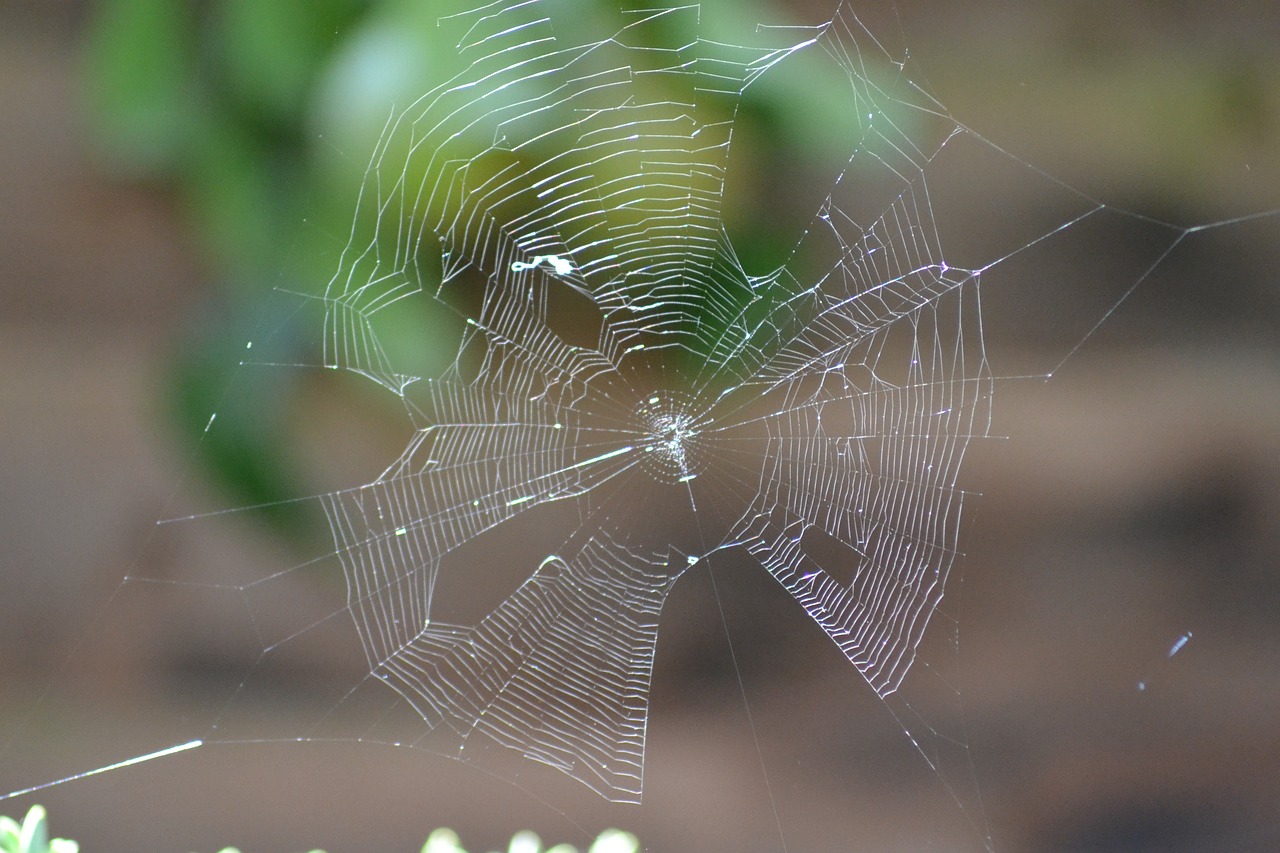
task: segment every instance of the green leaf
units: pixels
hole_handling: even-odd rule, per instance
[[[98,144],[118,167],[152,178],[172,171],[184,156],[194,118],[199,113],[190,7],[180,0],[105,0],[97,4],[97,16],[89,31],[85,67],[89,112]]]
[[[590,848],[589,853],[640,853],[640,844],[637,838],[630,833],[616,829],[607,829],[599,835]]]
[[[526,831],[517,832],[512,838],[509,846],[508,853],[538,853],[541,849],[541,840],[534,832]]]
[[[295,121],[302,115],[308,91],[324,58],[355,15],[366,4],[360,0],[222,0],[218,17],[219,52],[229,86],[236,97],[260,115],[274,122]]]
[[[8,816],[0,816],[0,853],[17,853],[19,841],[20,827],[18,823]]]
[[[271,151],[259,138],[228,115],[216,114],[208,117],[192,145],[192,156],[184,189],[199,233],[224,269],[253,270],[268,268],[280,251],[275,242],[280,232],[279,223],[282,206],[277,182],[273,179]]]
[[[22,824],[19,841],[19,850],[23,853],[46,853],[48,844],[47,825],[47,814],[43,806],[37,804],[31,807]]]
[[[467,853],[461,846],[459,836],[451,830],[446,828],[440,828],[433,831],[422,848],[421,853]]]

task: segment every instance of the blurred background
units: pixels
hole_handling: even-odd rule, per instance
[[[845,851],[980,849],[988,832],[997,851],[1264,851],[1280,845],[1280,357],[1280,215],[1191,233],[1048,382],[998,382],[994,439],[971,448],[967,486],[983,496],[972,503],[936,644],[956,682],[925,722],[962,735],[972,766],[934,773],[858,678],[762,572],[719,587],[743,682],[734,674],[709,581],[693,572],[679,583],[664,614],[650,721],[645,805],[613,808],[544,769],[519,765],[492,776],[419,751],[360,743],[360,709],[342,709],[355,736],[292,745],[334,702],[308,683],[363,669],[363,655],[324,631],[287,661],[276,692],[244,697],[268,743],[212,747],[0,802],[0,814],[46,803],[56,833],[81,840],[84,851],[288,850],[415,850],[433,826],[452,825],[471,849],[491,849],[522,827],[581,845],[607,824],[627,828],[656,850]],[[0,793],[204,736],[265,645],[238,586],[331,549],[323,520],[304,504],[157,528],[156,519],[284,500],[370,479],[403,447],[404,426],[364,389],[312,371],[242,368],[246,340],[270,339],[273,359],[315,365],[318,335],[281,291],[314,292],[336,269],[362,172],[391,106],[429,88],[440,72],[434,9],[419,0],[9,0],[0,13],[0,446],[6,448],[0,503]],[[1184,226],[1280,209],[1280,10],[1272,2],[961,2],[866,4],[909,51],[916,77],[962,122],[1013,155],[967,174],[947,215],[976,257],[995,257],[983,235],[1053,199],[1071,210],[1066,190],[1020,198],[1019,160],[1107,204]],[[997,376],[1052,371],[1177,235],[1130,216],[1105,216],[1029,266],[997,269],[984,284],[988,342]],[[775,217],[812,206],[804,188],[830,181],[768,164],[824,162],[832,109],[819,98],[750,99],[735,157],[752,165],[730,222],[750,271],[793,244]],[[279,606],[301,625],[342,607],[341,581],[323,577],[293,588]],[[830,3],[747,4],[716,0],[707,9],[774,22],[817,23],[831,17]]]

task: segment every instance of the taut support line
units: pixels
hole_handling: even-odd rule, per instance
[[[0,796],[0,800],[6,800],[103,773],[197,748],[203,745],[203,741],[197,739],[189,742],[132,758],[53,781],[11,792]]]

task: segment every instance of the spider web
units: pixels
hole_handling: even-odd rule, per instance
[[[1113,208],[1058,182],[967,128],[936,100],[892,29],[846,2],[821,26],[736,26],[695,5],[505,0],[430,12],[453,49],[441,84],[391,113],[364,172],[349,240],[324,291],[286,299],[299,315],[316,310],[304,337],[323,336],[323,355],[297,356],[287,333],[265,335],[287,353],[277,361],[255,345],[252,367],[327,367],[326,377],[352,376],[394,409],[408,437],[358,476],[314,488],[333,541],[317,559],[280,571],[226,559],[213,582],[146,569],[124,579],[101,617],[151,593],[199,597],[200,618],[219,620],[200,640],[239,661],[222,698],[195,709],[197,739],[119,762],[111,738],[83,771],[5,798],[202,746],[335,741],[459,757],[482,775],[497,755],[544,764],[613,802],[639,803],[645,789],[650,692],[664,611],[680,578],[710,578],[725,635],[738,644],[720,601],[760,581],[846,663],[850,693],[893,719],[888,732],[957,810],[914,808],[909,833],[948,821],[937,836],[994,850],[949,653],[958,651],[955,577],[967,490],[966,451],[991,433],[992,372],[984,329],[1004,345],[1010,326],[1051,325],[1056,355],[1070,357],[1186,236],[1254,216],[1183,228]],[[828,142],[838,148],[799,220],[786,208],[806,187],[782,187],[776,217],[789,249],[766,264],[733,223],[752,169],[751,109],[797,66],[831,116]],[[803,716],[754,702],[730,647],[743,709],[755,737],[757,715],[822,754],[786,755],[814,776],[811,789],[774,788],[759,737],[754,744],[783,849],[783,815],[808,817],[833,738],[810,731]],[[1098,236],[1156,247],[1137,267],[1088,271],[1116,286],[1071,316],[1044,317],[1062,305],[1044,285],[1071,255],[1089,257]],[[307,662],[305,645],[344,683],[323,697],[321,721],[270,710]],[[527,788],[507,762],[492,776],[540,800],[559,774],[549,771]],[[382,444],[358,431],[324,450],[326,463]],[[999,175],[1002,205],[972,206],[974,176]],[[847,807],[852,756],[846,743],[837,795]],[[862,806],[894,781],[876,769]],[[1002,383],[1024,365],[997,352]],[[331,563],[347,598],[322,588]],[[782,631],[753,624],[747,633],[768,642]],[[863,728],[864,716],[846,716],[841,729]],[[649,803],[670,792],[649,784]]]
[[[909,80],[845,4],[825,27],[759,29],[755,45],[732,45],[697,37],[699,8],[630,3],[584,28],[572,3],[496,2],[439,20],[452,31],[465,69],[390,120],[367,171],[351,241],[325,294],[325,365],[366,376],[402,400],[415,431],[403,454],[371,484],[322,497],[347,583],[349,605],[372,673],[410,702],[428,725],[454,731],[460,751],[482,736],[559,769],[615,802],[641,800],[649,689],[662,604],[679,576],[714,552],[741,548],[781,585],[881,698],[894,693],[906,679],[955,559],[963,493],[957,484],[967,444],[987,432],[991,379],[984,357],[977,275],[948,265],[935,227],[926,172],[959,125]],[[854,125],[844,170],[785,264],[765,276],[746,273],[721,222],[735,113],[744,89],[800,51],[821,51],[838,71]],[[566,534],[557,550],[526,559],[527,579],[474,624],[451,623],[441,591],[449,571],[486,585],[484,569],[449,557],[520,516],[561,505]],[[407,373],[380,342],[379,319],[407,299],[434,297],[460,320],[457,355],[441,376]]]

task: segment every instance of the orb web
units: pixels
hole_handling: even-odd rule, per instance
[[[954,562],[963,493],[957,485],[966,445],[985,432],[991,381],[983,351],[977,276],[945,262],[930,204],[927,166],[960,127],[907,80],[846,4],[822,27],[760,28],[742,46],[700,37],[699,9],[628,2],[585,23],[567,3],[498,1],[439,19],[456,37],[463,70],[390,120],[366,173],[352,238],[324,295],[326,365],[364,375],[403,401],[415,431],[403,454],[374,482],[322,498],[347,583],[349,605],[372,672],[411,703],[430,729],[453,731],[460,753],[481,737],[557,768],[614,801],[640,801],[649,690],[662,603],[683,571],[727,549],[751,555],[786,591],[882,698],[906,679]],[[764,275],[747,274],[721,221],[736,112],[744,92],[777,65],[815,51],[827,57],[852,116],[846,166],[785,265]],[[437,594],[447,572],[475,572],[469,583],[486,584],[483,568],[448,563],[466,545],[550,504],[569,510],[561,548],[528,558],[527,578],[475,624],[453,624]],[[406,300],[430,298],[458,319],[457,355],[439,375],[419,376],[396,363],[379,341],[378,321]],[[556,311],[569,300],[572,323]]]
[[[219,764],[256,814],[271,777],[295,805],[316,799],[275,762],[282,751],[328,763],[310,774],[369,802],[386,828],[401,795],[458,819],[499,806],[513,831],[530,803],[580,830],[608,810],[625,827],[701,826],[710,849],[736,830],[735,846],[996,849],[985,809],[1013,839],[1091,818],[1085,804],[1116,800],[1087,773],[1081,793],[1022,781],[1094,760],[1126,794],[1145,798],[1168,756],[1203,752],[1205,690],[1241,649],[1201,659],[1194,695],[1174,703],[1161,682],[1173,674],[1116,643],[1157,634],[1156,657],[1183,666],[1185,638],[1214,636],[1202,587],[1183,615],[1154,576],[1166,557],[1102,554],[1121,523],[1176,525],[1178,564],[1218,567],[1226,537],[1197,550],[1158,473],[1236,511],[1236,461],[1270,415],[1254,409],[1242,434],[1215,420],[1181,433],[1168,426],[1222,405],[1220,368],[1190,378],[1132,320],[1143,298],[1142,324],[1178,313],[1177,353],[1242,348],[1225,363],[1252,388],[1273,342],[1265,298],[1276,172],[1260,135],[1269,107],[1247,50],[1210,48],[1197,18],[1194,38],[1156,56],[1131,40],[1118,67],[1098,69],[1097,44],[1026,58],[1046,33],[972,10],[922,18],[905,50],[913,4],[841,3],[819,27],[756,26],[726,3],[664,7],[650,0],[421,1],[385,6],[414,19],[407,34],[376,4],[341,29],[316,99],[324,132],[308,140],[343,189],[339,231],[308,217],[297,256],[259,316],[225,398],[194,397],[202,454],[235,465],[237,439],[267,435],[282,464],[308,449],[307,485],[242,495],[209,504],[184,483],[159,530],[91,622],[72,609],[81,640],[4,745],[12,799],[110,772],[118,794],[133,773],[187,772],[205,798]],[[115,685],[121,648],[172,678],[129,717],[130,743],[95,680],[74,727],[60,688],[90,669]],[[433,75],[408,98],[360,91],[379,133],[344,112],[353,86],[396,86],[380,74],[405,59]],[[991,431],[993,356],[1010,452],[973,453]],[[1143,410],[1134,389],[1173,383],[1176,405]],[[979,536],[964,536],[975,485],[991,493]],[[1213,801],[1194,774],[1179,773],[1176,803]],[[1100,386],[1047,368],[1093,358]],[[986,140],[931,96],[930,77],[963,115],[1002,140]],[[1020,407],[1052,378],[1056,406]],[[1120,484],[1139,469],[1158,506]],[[343,256],[317,276],[299,272],[330,250]],[[1088,177],[1068,161],[1086,151],[1091,167],[1125,153]],[[965,578],[955,568],[966,539],[976,552]],[[1262,586],[1233,569],[1255,608]],[[1231,103],[1231,113],[1206,117],[1203,102]],[[1253,300],[1248,324],[1223,312]],[[1161,137],[1131,145],[1145,120]],[[1087,536],[1048,540],[1074,522]],[[1119,396],[1139,408],[1107,418]],[[981,40],[999,32],[1012,54]]]

